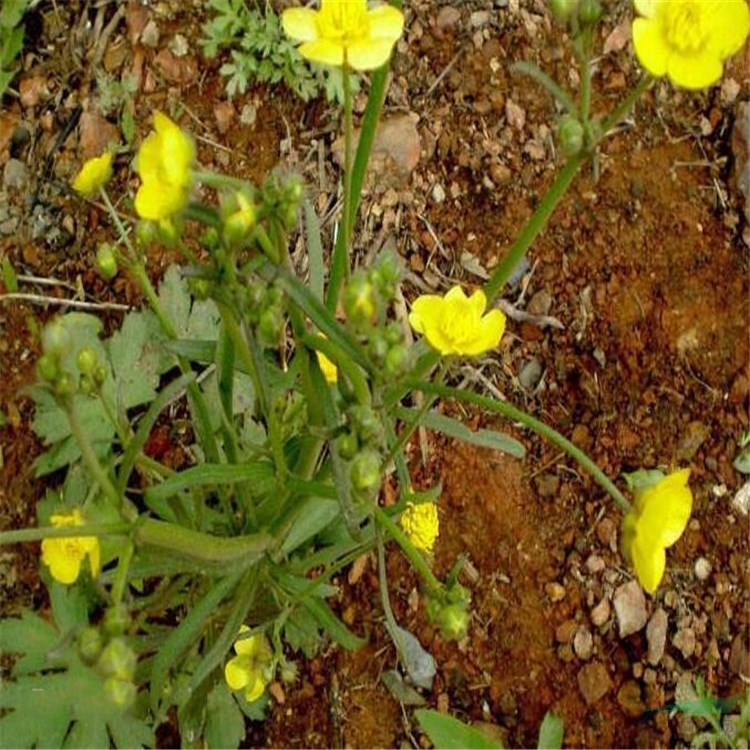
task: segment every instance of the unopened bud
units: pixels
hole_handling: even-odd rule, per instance
[[[82,660],[88,664],[93,664],[96,660],[101,652],[103,646],[103,642],[101,634],[98,629],[92,626],[89,626],[82,629],[78,637],[78,651]]]
[[[110,637],[118,637],[123,635],[127,629],[130,623],[130,617],[127,609],[123,604],[118,604],[107,609],[103,619],[102,626],[105,633]]]
[[[49,382],[54,382],[57,378],[60,372],[58,358],[49,354],[42,354],[37,362],[37,372],[40,378]]]
[[[578,11],[580,23],[583,25],[593,25],[598,21],[602,14],[602,8],[599,0],[580,0]]]
[[[77,358],[77,365],[80,372],[87,375],[91,375],[93,372],[97,364],[97,357],[95,352],[89,347],[84,347],[79,352]]]
[[[104,691],[107,698],[116,705],[124,707],[132,705],[135,701],[137,690],[135,685],[128,680],[124,680],[111,677],[104,681]]]
[[[556,20],[563,23],[567,22],[575,10],[578,4],[578,0],[549,0],[549,5],[550,11],[553,17]]]
[[[352,462],[350,470],[350,474],[353,485],[359,490],[366,491],[372,491],[377,489],[380,483],[381,475],[381,467],[379,455],[374,450],[368,449],[364,449],[356,456]]]
[[[95,261],[97,272],[106,280],[111,280],[117,275],[118,269],[117,257],[110,244],[101,244],[97,250]]]
[[[101,655],[97,664],[98,671],[105,677],[113,677],[118,680],[131,680],[134,676],[137,658],[131,648],[129,647],[124,638],[118,637],[114,637],[107,645]]]
[[[557,134],[559,144],[563,152],[568,158],[577,155],[582,150],[584,143],[584,130],[582,125],[578,119],[570,115],[566,115],[560,119]]]
[[[70,345],[70,335],[61,320],[56,318],[47,324],[43,330],[42,335],[42,348],[44,353],[56,358],[58,358],[66,354]]]

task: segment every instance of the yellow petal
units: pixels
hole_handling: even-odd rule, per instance
[[[722,64],[718,56],[714,53],[704,53],[700,55],[680,55],[672,53],[667,64],[667,74],[670,80],[678,86],[691,90],[695,90],[707,87],[715,83],[721,78],[723,71]]]
[[[236,641],[234,647],[236,652],[241,655],[255,658],[263,654],[267,651],[265,637],[261,632],[250,637],[244,638]]]
[[[261,697],[265,689],[266,683],[259,671],[256,671],[249,682],[247,684],[245,690],[245,698],[248,703],[252,703]]]
[[[479,353],[493,349],[497,347],[505,330],[506,318],[502,311],[496,309],[491,311],[483,317],[480,323],[480,333],[479,338],[482,347]]]
[[[637,58],[643,67],[654,76],[663,76],[667,71],[667,64],[670,54],[670,50],[665,43],[660,26],[657,21],[643,18],[637,18],[633,21],[632,30],[633,43]]]
[[[367,39],[357,40],[347,45],[346,52],[347,63],[355,70],[362,71],[374,70],[385,64],[388,60],[392,50],[393,42],[387,39],[381,39],[365,38]]]
[[[664,573],[666,561],[665,551],[662,547],[654,546],[647,540],[642,540],[637,536],[631,550],[635,572],[642,587],[646,592],[652,595],[656,592]]]
[[[180,188],[175,188],[155,180],[144,180],[136,194],[134,203],[136,211],[141,218],[157,221],[167,218],[180,211],[184,205],[186,198],[185,192]]]
[[[317,14],[314,10],[305,8],[291,8],[283,11],[282,16],[282,24],[285,34],[297,41],[306,42],[312,42],[318,39]]]
[[[671,546],[678,540],[686,528],[692,509],[693,497],[687,484],[689,477],[689,469],[685,469],[673,473],[643,491],[638,499],[642,512],[637,522],[638,536],[642,541],[651,540],[657,545],[663,548]]]
[[[101,567],[101,557],[100,544],[98,538],[94,537],[87,537],[83,539],[87,539],[91,540],[88,544],[88,550],[89,562],[93,579],[97,578]]]
[[[411,311],[409,315],[409,322],[413,329],[418,333],[424,333],[428,321],[437,321],[442,315],[443,299],[437,295],[422,295],[413,302]]]
[[[344,59],[344,48],[342,44],[328,39],[318,39],[318,40],[304,43],[298,48],[300,53],[304,58],[314,62],[335,66],[339,66],[343,65]]]
[[[338,381],[338,371],[336,366],[326,355],[321,352],[317,351],[316,354],[319,366],[327,382],[333,384]]]
[[[647,18],[653,18],[656,13],[656,6],[659,0],[635,0],[634,7],[639,14]]]
[[[233,690],[239,690],[245,687],[253,677],[252,662],[247,656],[237,656],[232,659],[226,664],[224,672],[227,685]]]
[[[86,196],[90,196],[96,193],[108,182],[112,175],[112,160],[113,156],[111,152],[107,152],[99,156],[86,161],[82,168],[73,181],[73,189]]]
[[[475,291],[468,299],[468,303],[470,308],[477,318],[481,317],[486,309],[487,303],[486,295],[481,289]]]
[[[740,51],[744,45],[750,31],[750,12],[746,0],[715,0],[706,15],[705,22],[708,29],[707,51],[715,53],[722,60],[731,56]]]
[[[367,17],[369,24],[371,36],[390,40],[393,45],[403,33],[404,21],[404,17],[402,12],[393,6],[383,5],[368,11]]]
[[[50,538],[42,540],[42,562],[49,567],[51,575],[59,582],[68,585],[73,584],[77,579],[80,573],[81,564],[84,554],[75,544],[71,545],[68,539],[59,538],[55,539]]]

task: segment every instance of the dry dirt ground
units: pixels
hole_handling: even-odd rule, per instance
[[[748,232],[740,183],[747,166],[750,54],[747,49],[728,66],[722,85],[700,94],[679,93],[663,82],[655,85],[598,157],[598,174],[583,172],[551,221],[505,300],[531,318],[511,320],[500,351],[462,370],[466,386],[505,397],[573,438],[612,477],[637,468],[690,466],[696,507],[687,532],[668,555],[668,574],[654,599],[636,596],[618,547],[619,512],[587,475],[556,449],[514,426],[502,425],[528,446],[523,462],[432,437],[426,462],[415,444],[411,462],[420,487],[442,483],[441,530],[434,565],[442,575],[463,552],[471,561],[472,620],[467,640],[447,643],[424,619],[414,574],[395,550],[387,563],[395,615],[438,660],[439,672],[427,703],[461,718],[496,725],[511,746],[535,745],[537,725],[548,708],[564,716],[567,746],[686,746],[697,729],[694,718],[650,709],[667,704],[697,674],[720,696],[739,695],[750,680],[750,541],[743,478],[732,466],[748,426]],[[66,186],[78,167],[120,131],[101,112],[94,72],[136,73],[139,87],[133,101],[140,141],[156,107],[171,113],[197,137],[200,162],[257,180],[278,164],[301,171],[330,231],[340,175],[334,156],[339,116],[322,101],[305,106],[283,90],[257,86],[228,104],[216,61],[203,60],[196,44],[206,12],[203,2],[126,4],[77,1],[39,4],[31,15],[18,96],[6,96],[0,116],[0,252],[24,278],[21,291],[102,303],[140,304],[134,287],[125,277],[107,285],[92,270],[96,243],[113,236],[100,205],[80,203]],[[365,199],[357,249],[364,261],[385,242],[393,243],[409,268],[404,297],[459,281],[472,286],[498,261],[560,168],[553,144],[555,106],[540,88],[509,70],[515,60],[533,60],[565,83],[575,79],[569,47],[539,1],[527,0],[447,2],[407,1],[407,32],[396,52],[379,159]],[[298,682],[273,700],[266,723],[248,726],[247,746],[428,747],[408,709],[398,704],[378,678],[397,658],[384,630],[374,564],[340,579],[339,612],[355,631],[368,637],[370,645],[353,654],[331,648],[301,666]],[[6,529],[34,523],[34,504],[46,487],[32,476],[31,460],[41,450],[30,430],[32,405],[21,389],[33,380],[40,325],[60,308],[0,299],[0,409],[5,420],[0,444],[0,525]],[[627,37],[629,2],[610,2],[601,30],[593,108],[602,112],[623,96],[638,74]],[[35,573],[39,548],[28,545],[0,550],[5,614],[47,603]],[[128,189],[130,153],[117,160],[118,192]],[[174,258],[154,252],[150,267],[156,278]],[[117,325],[122,313],[102,310],[109,330]],[[166,727],[160,736],[164,747],[179,742]],[[627,616],[635,618],[635,633],[621,634]],[[487,418],[454,411],[475,426]],[[156,24],[159,38],[142,36],[147,24]]]

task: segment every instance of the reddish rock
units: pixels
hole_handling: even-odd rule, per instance
[[[118,128],[100,115],[85,111],[81,116],[79,124],[79,156],[82,161],[98,156],[106,150],[110,143],[118,143],[120,139],[120,133]]]
[[[602,663],[597,661],[585,665],[579,672],[577,676],[578,685],[586,703],[590,706],[597,702],[608,693],[612,686],[612,683],[606,668]]]

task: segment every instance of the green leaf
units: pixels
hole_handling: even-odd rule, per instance
[[[148,501],[158,502],[177,495],[182,490],[205,486],[214,486],[247,482],[252,483],[254,490],[260,495],[265,494],[273,488],[275,481],[275,475],[273,465],[267,461],[233,465],[221,464],[204,464],[192,467],[174,475],[160,484],[147,489],[145,495]]]
[[[434,410],[425,413],[421,420],[421,424],[428,429],[440,432],[454,438],[474,445],[504,452],[517,458],[523,458],[525,454],[525,448],[521,443],[509,436],[497,431],[485,429],[473,431],[457,420],[438,413]],[[393,414],[412,424],[418,415],[418,409],[396,408]]]
[[[3,282],[7,292],[14,293],[18,291],[18,283],[15,271],[8,257],[4,257],[1,264],[2,268],[2,274]]]
[[[290,554],[308,541],[312,539],[332,522],[340,513],[340,506],[339,501],[317,497],[309,497],[299,503],[296,518],[287,534],[281,549],[282,553],[286,555]]]
[[[29,0],[4,0],[0,5],[0,26],[7,29],[15,27],[20,23],[29,4]]]
[[[564,723],[562,717],[556,715],[548,711],[545,715],[539,729],[538,746],[538,750],[559,750],[563,747],[564,731]]]
[[[243,716],[234,698],[223,681],[219,681],[208,696],[206,710],[206,723],[204,733],[204,738],[209,748],[237,748],[244,736],[245,729]]]
[[[309,267],[309,279],[310,289],[314,296],[322,302],[324,298],[324,262],[319,218],[310,201],[306,199],[303,204],[305,225],[305,237],[307,246]]]
[[[25,612],[20,621],[6,620],[0,623],[0,640],[8,650],[22,654],[13,671],[14,680],[6,681],[0,694],[0,747],[30,748],[35,747],[110,747],[110,735],[118,748],[151,747],[154,742],[153,733],[148,724],[132,710],[117,705],[106,697],[103,678],[81,662],[76,653],[74,639],[64,639],[58,628],[44,623],[35,615]],[[25,626],[25,632],[20,632],[19,623]]]
[[[750,474],[750,450],[745,449],[734,459],[733,464],[734,468],[741,473],[746,474]]]
[[[415,711],[415,715],[421,727],[437,750],[459,750],[466,748],[473,750],[502,750],[502,745],[495,741],[491,740],[474,728],[454,718],[430,709],[419,709]]]

